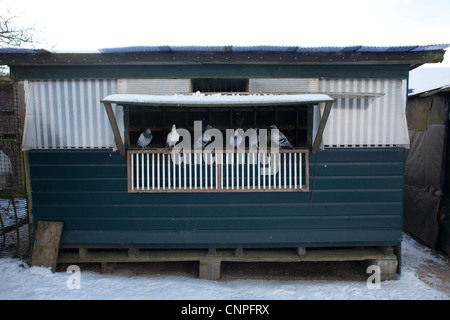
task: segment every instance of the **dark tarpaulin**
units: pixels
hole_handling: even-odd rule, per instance
[[[441,201],[441,197],[433,194],[426,190],[421,189],[405,185],[404,196],[404,210],[403,229],[417,237],[430,247],[435,248],[439,232],[438,220],[437,217],[439,210]]]
[[[426,190],[431,193],[443,194],[445,166],[443,161],[445,130],[445,125],[428,125],[427,131],[409,131],[410,139],[410,149],[406,151],[405,172],[405,184],[421,189]]]
[[[445,171],[448,110],[445,96],[434,95],[430,97],[410,99],[408,103],[408,122],[410,138],[410,149],[406,152],[404,206],[403,229],[417,237],[429,246],[435,248],[437,244],[440,230],[440,226],[442,222],[445,178]]]

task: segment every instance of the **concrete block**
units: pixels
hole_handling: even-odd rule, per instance
[[[200,260],[199,267],[199,278],[203,279],[212,280],[219,280],[220,278],[221,261],[216,259],[212,259],[214,260]]]
[[[366,269],[371,265],[375,265],[379,267],[380,268],[381,276],[381,281],[388,280],[395,280],[399,277],[397,272],[398,268],[398,260],[395,256],[393,257],[385,257],[381,259],[376,259],[366,260],[362,263],[364,270],[368,270]]]

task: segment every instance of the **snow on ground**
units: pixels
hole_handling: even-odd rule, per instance
[[[371,300],[375,299],[402,300],[450,300],[450,291],[440,288],[436,290],[442,280],[448,285],[450,281],[448,277],[435,283],[420,280],[420,268],[425,264],[434,264],[446,271],[450,270],[447,258],[437,256],[430,250],[420,245],[406,234],[403,243],[403,266],[401,279],[381,282],[381,289],[369,289],[365,281],[298,280],[265,280],[245,279],[212,281],[182,276],[155,275],[151,277],[102,274],[91,271],[81,271],[79,280],[80,288],[69,289],[75,285],[72,273],[60,272],[52,273],[48,268],[38,267],[30,267],[20,260],[8,258],[0,259],[0,300],[32,300],[36,299],[47,300],[82,300],[115,299],[132,300],[136,299],[157,300],[294,300],[298,299],[331,300]]]

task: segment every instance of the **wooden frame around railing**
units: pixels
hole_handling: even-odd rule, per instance
[[[169,149],[164,148],[160,149],[153,149],[127,150],[128,192],[132,193],[203,192],[302,192],[309,191],[309,150],[305,149],[249,150],[229,150],[205,152],[205,150],[193,150],[174,153]],[[189,155],[186,161],[181,161],[181,157]]]

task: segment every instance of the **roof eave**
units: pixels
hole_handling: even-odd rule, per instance
[[[101,65],[141,65],[194,64],[263,64],[332,65],[339,64],[343,65],[354,64],[366,65],[381,64],[406,64],[413,68],[426,63],[441,63],[444,58],[445,50],[430,50],[426,51],[398,52],[271,52],[160,52],[107,53],[50,53],[46,52],[38,53],[0,53],[0,64],[12,66],[36,66]]]

